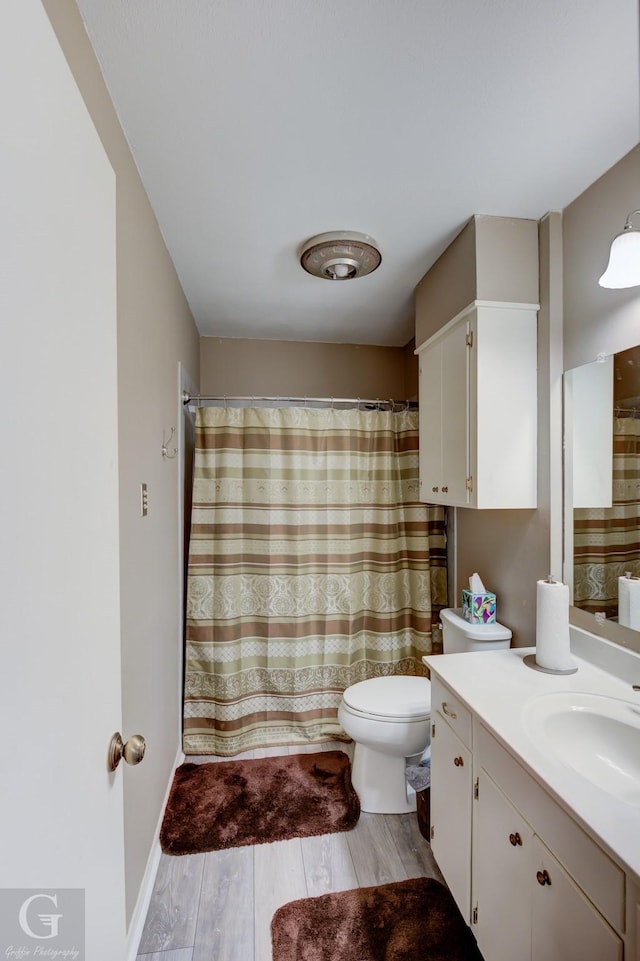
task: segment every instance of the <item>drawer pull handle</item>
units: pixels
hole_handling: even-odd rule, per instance
[[[442,702],[442,709],[445,715],[453,719],[457,719],[457,714],[449,709],[448,708],[446,702]]]
[[[547,885],[551,886],[552,883],[549,875],[546,869],[543,871],[538,871],[536,875],[536,879],[541,886]]]
[[[509,834],[509,840],[512,846],[522,846],[522,839],[518,832]]]
[[[454,758],[454,764],[456,767],[460,767],[464,765],[464,761],[462,756],[458,756]]]

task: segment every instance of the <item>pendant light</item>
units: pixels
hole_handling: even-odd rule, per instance
[[[600,286],[613,289],[629,288],[640,285],[640,228],[632,226],[632,217],[640,214],[640,210],[635,210],[629,213],[622,232],[615,237],[611,245],[608,265],[604,273],[599,280]]]
[[[351,231],[335,231],[320,234],[310,238],[304,245],[300,260],[301,266],[309,273],[320,278],[336,281],[354,279],[373,272],[381,264],[381,255],[373,238],[368,235]]]

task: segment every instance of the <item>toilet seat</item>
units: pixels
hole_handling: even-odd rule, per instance
[[[390,722],[424,721],[431,715],[430,681],[424,677],[393,675],[358,682],[345,690],[343,694],[343,702],[347,710],[362,717]]]

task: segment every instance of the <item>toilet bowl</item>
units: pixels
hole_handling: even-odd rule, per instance
[[[371,813],[406,813],[416,809],[415,793],[406,780],[405,767],[419,758],[430,744],[430,681],[423,677],[391,675],[358,682],[345,690],[338,711],[338,719],[344,731],[355,743],[351,782],[359,796],[362,810]],[[512,632],[500,623],[474,625],[463,619],[461,609],[444,609],[440,614],[443,630],[443,654],[509,648]]]
[[[362,811],[372,813],[407,813],[416,809],[415,791],[406,783],[405,772],[406,760],[419,758],[429,744],[430,730],[430,681],[424,677],[392,675],[358,682],[345,690],[338,712],[338,719],[344,731],[356,742],[352,767],[352,783],[359,797]]]

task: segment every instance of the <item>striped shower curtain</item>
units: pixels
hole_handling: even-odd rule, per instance
[[[402,412],[291,408],[200,408],[197,413],[194,486],[187,594],[187,641],[184,716],[184,753],[229,756],[260,746],[317,742],[343,735],[336,718],[342,690],[354,682],[378,675],[424,673],[420,657],[429,651],[432,619],[446,603],[446,560],[443,509],[418,503],[418,412]]]
[[[629,571],[635,576],[640,576],[640,541],[638,533],[640,526],[640,418],[633,416],[613,416],[613,504],[611,508],[583,508],[574,510],[574,605],[592,613],[603,611],[609,619],[618,616],[618,578]]]

